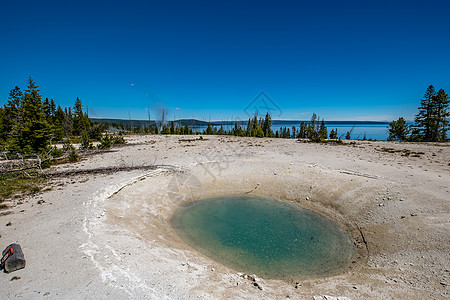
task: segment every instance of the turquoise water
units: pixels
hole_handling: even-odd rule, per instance
[[[265,198],[242,196],[227,196],[192,202],[180,207],[172,218],[172,225],[185,242],[205,255],[217,261],[238,271],[268,279],[296,279],[334,274],[347,267],[354,253],[352,239],[342,228],[329,219],[319,214],[293,204]]]

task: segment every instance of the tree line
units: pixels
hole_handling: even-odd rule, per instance
[[[67,107],[63,108],[52,99],[42,99],[39,88],[31,77],[29,77],[27,88],[23,91],[17,86],[10,91],[7,103],[0,110],[0,147],[9,152],[27,154],[41,154],[53,149],[50,144],[59,143],[65,143],[64,150],[75,152],[71,143],[79,143],[81,149],[94,149],[92,141],[100,141],[99,148],[106,148],[113,144],[125,143],[122,135],[112,136],[105,132],[109,125],[104,123],[94,123],[84,111],[82,101],[77,97],[73,107]],[[240,126],[237,121],[231,130],[224,129],[223,125],[218,128],[209,124],[201,133],[207,135],[228,135],[244,137],[292,138],[305,139],[318,143],[327,139],[337,139],[337,130],[331,130],[329,135],[324,121],[314,114],[309,122],[301,122],[299,129],[292,125],[292,128],[283,127],[273,132],[271,116],[268,112],[263,119],[256,116],[248,120],[247,126]],[[170,134],[183,135],[200,134],[189,127],[188,123],[180,127],[175,121],[160,125],[149,123],[148,127],[130,127],[131,131],[137,134]]]
[[[37,153],[42,153],[49,150],[52,143],[62,142],[66,144],[73,142],[79,142],[82,149],[93,149],[92,141],[100,141],[99,148],[106,148],[113,144],[125,142],[122,136],[112,136],[104,133],[108,125],[103,123],[93,123],[90,119],[87,112],[84,112],[81,100],[77,97],[73,107],[63,108],[52,99],[43,100],[38,87],[30,76],[27,88],[23,91],[17,86],[10,91],[7,103],[0,110],[0,146],[10,152],[26,154]],[[410,141],[445,141],[448,128],[449,107],[449,97],[442,88],[437,93],[431,84],[421,101],[414,125],[408,125],[403,117],[389,123],[389,140]],[[213,126],[209,123],[202,133],[206,135],[228,135],[244,137],[289,138],[305,139],[314,142],[322,142],[326,140],[341,140],[336,128],[328,132],[324,119],[313,113],[309,122],[301,122],[298,127],[283,127],[273,132],[271,116],[268,112],[264,118],[253,117],[248,120],[247,126],[242,126],[236,122],[232,128],[228,130],[224,129],[223,125],[219,127]],[[134,133],[141,134],[169,134],[184,135],[197,134],[187,123],[183,127],[173,121],[160,125],[149,123],[148,127],[143,128],[139,127],[131,128]],[[345,139],[350,139],[351,130],[345,134]]]
[[[10,91],[7,103],[2,107],[0,107],[0,145],[6,150],[10,152],[26,154],[41,153],[48,151],[51,143],[66,141],[70,141],[73,137],[81,137],[85,139],[94,140],[102,140],[103,124],[95,124],[89,119],[88,114],[83,111],[83,106],[81,100],[77,97],[73,107],[67,107],[63,109],[60,105],[56,105],[55,101],[47,98],[43,100],[38,87],[30,76],[27,88],[23,91],[17,86]]]
[[[314,113],[313,114],[309,122],[301,122],[298,128],[292,125],[292,128],[282,127],[274,132],[272,129],[272,122],[270,114],[266,113],[265,118],[258,118],[256,115],[248,120],[247,126],[242,126],[236,121],[233,128],[228,130],[224,129],[223,125],[219,126],[221,127],[213,126],[209,122],[207,127],[200,133],[206,135],[227,135],[243,137],[289,138],[306,139],[313,142],[322,142],[328,139],[339,139],[337,135],[337,129],[332,129],[329,134],[324,119],[320,120],[320,117]],[[163,124],[159,133],[164,134],[177,134],[175,135],[195,134],[192,129],[191,130],[186,122],[186,126],[180,126],[175,122],[171,120],[170,124]],[[148,130],[149,133],[158,133],[158,128],[150,125],[151,129]],[[144,132],[146,129],[140,129],[139,132]],[[347,133],[347,138],[350,138]]]
[[[449,129],[449,122],[448,118],[450,117],[449,106],[449,95],[442,89],[436,92],[434,86],[430,85],[427,89],[422,99],[418,108],[418,112],[415,117],[413,125],[408,125],[405,119],[401,117],[397,120],[392,121],[389,125],[389,135],[388,140],[408,141],[429,142],[441,142],[447,140],[447,132]]]

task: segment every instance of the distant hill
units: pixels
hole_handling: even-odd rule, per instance
[[[103,123],[108,124],[112,126],[122,126],[145,127],[149,126],[149,120],[129,120],[121,119],[99,118],[90,118],[95,123]],[[340,124],[341,125],[374,125],[378,124],[381,125],[385,124],[389,124],[389,122],[381,121],[325,121],[326,125]],[[180,119],[175,121],[176,124],[183,126],[187,123],[191,128],[199,126],[207,126],[209,122],[193,119]],[[272,120],[272,125],[289,125],[296,124],[300,125],[301,122],[310,122],[305,120],[304,121],[298,120]],[[236,121],[211,121],[211,126],[230,125],[234,125]],[[242,120],[236,122],[240,125],[247,125],[248,120]],[[150,123],[151,123],[154,127],[156,123],[153,119]],[[169,124],[172,121],[168,121]],[[160,124],[160,121],[157,122]]]
[[[108,124],[112,126],[128,126],[132,125],[134,127],[148,127],[149,125],[149,121],[147,120],[132,120],[120,119],[100,118],[89,118],[95,123],[103,123]],[[200,126],[207,126],[208,122],[192,119],[180,119],[175,121],[176,124],[180,124],[181,126],[185,126],[187,122],[187,124],[191,127]],[[150,122],[154,127],[157,121],[151,120]],[[158,124],[160,124],[160,121],[158,121]],[[172,121],[168,121],[169,124]],[[213,124],[212,121],[211,124]]]

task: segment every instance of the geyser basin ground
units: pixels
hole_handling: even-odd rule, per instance
[[[448,231],[450,216],[449,162],[450,148],[448,144],[405,143],[357,141],[355,145],[346,144],[338,146],[300,143],[293,139],[270,139],[208,136],[203,139],[159,135],[126,137],[129,143],[125,146],[93,155],[87,154],[79,163],[56,166],[55,170],[70,174],[55,178],[51,188],[23,202],[1,212],[3,223],[0,240],[5,245],[15,241],[20,243],[27,259],[27,268],[0,276],[0,299],[19,298],[35,299],[47,294],[50,298],[75,299],[130,299],[315,299],[323,299],[323,295],[353,299],[450,299],[450,243]],[[260,290],[236,271],[202,254],[183,241],[171,225],[171,218],[181,203],[229,194],[242,194],[280,199],[318,212],[343,226],[352,235],[357,254],[347,270],[335,276],[317,277],[300,280],[301,285],[297,288],[296,281],[259,279]],[[151,172],[140,168],[153,162],[165,165]],[[111,169],[135,165],[134,170],[116,172]],[[405,150],[426,154],[404,156]],[[48,254],[48,245],[52,245],[52,253]],[[22,279],[11,281],[15,275]],[[13,226],[3,226],[10,221]]]
[[[339,225],[327,218],[317,213],[294,204],[261,197],[236,196],[228,196],[216,197],[188,203],[180,207],[172,217],[172,224],[184,241],[204,254],[236,270],[268,279],[289,279],[321,276],[335,274],[347,266],[354,255],[352,239]]]

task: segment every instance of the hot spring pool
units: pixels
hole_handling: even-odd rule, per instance
[[[335,222],[322,215],[294,204],[266,198],[245,196],[223,196],[188,203],[178,208],[172,218],[172,224],[176,231],[185,242],[205,255],[237,271],[253,274],[266,279],[294,279],[330,275],[337,273],[348,266],[354,254],[353,242],[349,234]]]

